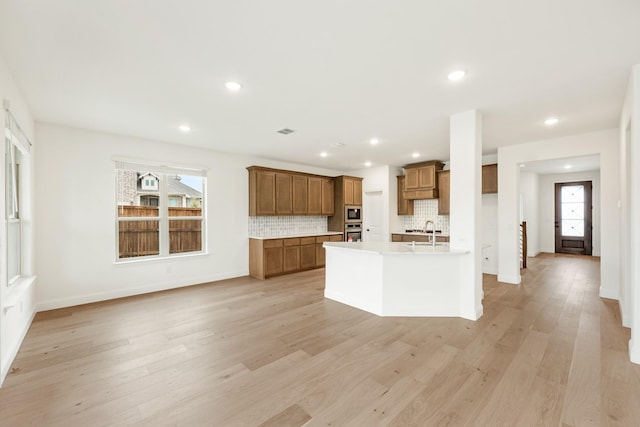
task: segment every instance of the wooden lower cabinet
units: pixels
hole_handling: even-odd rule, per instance
[[[301,247],[300,245],[301,253],[301,264],[300,266],[301,270],[315,268],[316,264],[316,254],[315,237],[306,237],[301,239]]]
[[[316,268],[325,267],[325,250],[322,244],[327,241],[343,241],[343,234],[312,236],[296,238],[272,239],[249,239],[249,272],[251,276],[260,279]]]
[[[430,242],[431,236],[426,235],[409,233],[405,234],[396,233],[392,235],[392,242]],[[449,242],[449,236],[436,235],[436,242]]]
[[[286,273],[298,271],[300,270],[300,238],[292,238],[290,239],[284,239],[283,246],[283,272]]]

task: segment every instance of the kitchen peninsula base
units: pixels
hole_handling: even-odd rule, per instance
[[[326,250],[326,272],[325,297],[363,310],[380,316],[447,317],[461,317],[460,272],[462,258],[469,255],[469,251],[451,250],[448,245],[413,245],[409,243],[371,242],[352,243],[340,242],[325,242],[324,246]]]

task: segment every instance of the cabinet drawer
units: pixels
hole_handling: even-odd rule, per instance
[[[334,235],[330,236],[330,241],[334,242],[338,242],[343,241],[343,235],[341,234],[337,234],[339,235]]]
[[[322,243],[330,240],[330,236],[317,236],[315,242],[318,243]]]
[[[304,238],[300,238],[300,245],[305,245],[314,244],[315,242],[315,237],[302,237]]]
[[[272,240],[264,240],[263,247],[265,248],[269,248],[282,247],[283,245],[283,240],[281,239],[274,239]]]
[[[283,243],[285,247],[294,246],[299,246],[300,244],[300,239],[298,238],[291,238],[287,239],[284,239],[284,241]]]

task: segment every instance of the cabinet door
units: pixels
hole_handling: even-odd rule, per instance
[[[403,194],[405,180],[405,176],[397,176],[397,215],[414,215],[414,204],[413,200],[408,200],[404,198],[404,192]]]
[[[297,175],[293,175],[292,179],[293,193],[292,191],[293,205],[293,215],[306,215],[308,208],[308,184],[306,176]]]
[[[405,175],[404,190],[416,190],[419,186],[418,172],[418,168],[405,168]]]
[[[323,179],[322,182],[322,215],[332,216],[334,213],[334,181],[331,179]]]
[[[362,181],[358,180],[354,180],[353,183],[353,204],[357,206],[361,206],[362,204]]]
[[[494,193],[498,192],[498,164],[493,164],[491,165],[486,165],[482,166],[482,194]]]
[[[311,244],[300,245],[300,268],[305,269],[314,268],[316,265],[316,244],[315,243]]]
[[[264,263],[265,277],[281,274],[283,271],[283,247],[274,247],[272,248],[264,248]]]
[[[343,182],[344,187],[343,191],[344,199],[344,204],[347,205],[353,205],[354,203],[354,183],[352,179],[348,178],[344,178]]]
[[[276,208],[277,215],[292,215],[292,178],[291,174],[275,173],[275,186]]]
[[[421,189],[433,189],[436,185],[435,166],[431,165],[427,166],[423,166],[418,168],[418,187]]]
[[[322,215],[322,178],[310,177],[308,179],[308,215]]]
[[[394,242],[402,242],[402,235],[398,234],[392,234],[392,238],[391,241]]]
[[[449,215],[450,211],[450,171],[439,171],[438,174],[438,185],[439,189],[438,206],[438,215]]]
[[[268,171],[256,171],[256,215],[275,215],[276,213],[275,191],[276,187],[275,182],[275,173]]]
[[[292,272],[300,270],[300,246],[285,246],[283,250],[284,261],[283,262],[283,272]]]

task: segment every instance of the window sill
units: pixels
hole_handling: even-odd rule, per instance
[[[35,282],[36,276],[26,276],[18,279],[12,284],[8,287],[8,291],[6,295],[6,299],[5,303],[2,308],[3,313],[7,313],[10,309],[15,307],[18,303],[21,297],[32,285]]]
[[[209,255],[208,252],[197,252],[164,256],[137,257],[125,258],[114,262],[115,265],[127,265],[143,263],[164,262],[171,260],[175,260],[207,256]]]

